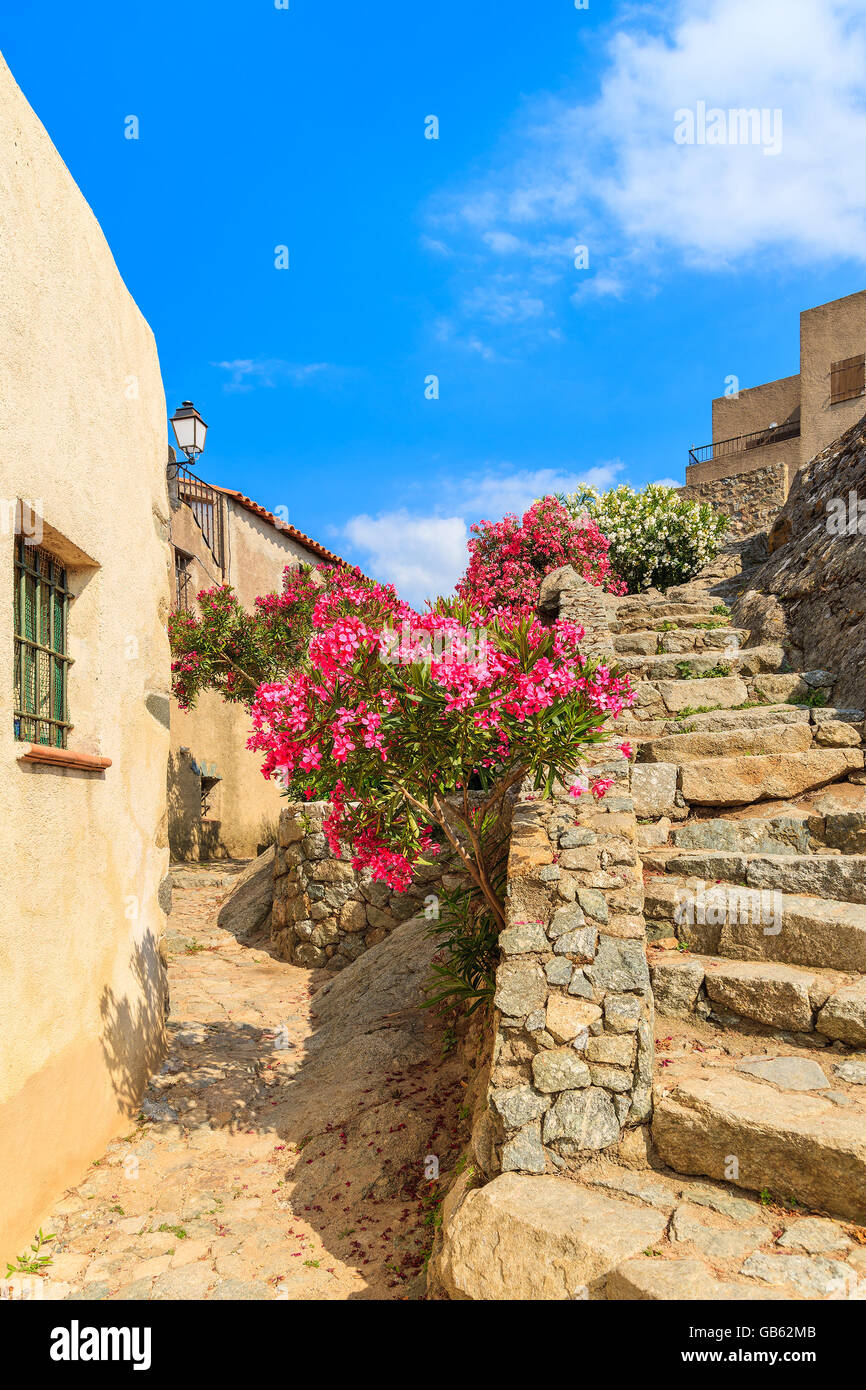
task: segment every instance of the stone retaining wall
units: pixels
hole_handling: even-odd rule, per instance
[[[730,519],[729,538],[735,539],[771,526],[787,498],[789,483],[789,469],[784,461],[774,465],[755,468],[749,471],[698,482],[688,482],[679,495],[686,500],[709,504]]]
[[[395,893],[383,882],[374,882],[368,873],[360,873],[352,868],[350,851],[344,846],[342,859],[332,855],[322,830],[323,817],[329,812],[327,802],[291,802],[281,811],[274,867],[274,898],[271,935],[281,957],[298,965],[339,970],[385,938],[397,925],[425,909],[425,899],[436,891],[436,885],[454,886],[461,880],[448,873],[447,863],[417,868],[408,893]]]
[[[485,1171],[553,1172],[578,1168],[600,1150],[618,1149],[623,1157],[650,1117],[654,1052],[653,1003],[645,951],[642,872],[636,849],[637,824],[630,790],[629,763],[616,746],[621,738],[613,731],[611,742],[591,750],[588,762],[591,776],[611,776],[615,783],[599,803],[587,791],[576,800],[563,786],[546,802],[523,790],[513,813],[505,928],[499,940],[503,957],[496,976],[494,1045],[485,1126],[475,1143]],[[559,572],[542,593],[542,616],[555,595],[561,615],[581,623],[583,599],[590,618],[584,650],[601,657],[613,650],[603,597],[574,574]]]

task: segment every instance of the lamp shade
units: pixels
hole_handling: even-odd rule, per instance
[[[194,462],[204,450],[207,426],[191,401],[184,401],[171,418],[171,422],[178,447],[190,462]]]

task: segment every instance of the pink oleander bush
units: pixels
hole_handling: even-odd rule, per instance
[[[462,600],[439,600],[432,612],[416,613],[393,591],[351,570],[322,568],[302,575],[287,570],[285,593],[258,600],[254,617],[245,616],[230,591],[219,589],[200,596],[201,616],[174,621],[175,693],[189,706],[203,688],[218,688],[227,699],[244,699],[250,707],[253,730],[247,746],[263,755],[263,775],[278,780],[289,794],[331,803],[324,830],[333,853],[349,852],[353,866],[402,893],[409,887],[414,867],[447,848],[463,868],[469,887],[460,909],[487,944],[483,967],[476,957],[471,981],[459,987],[477,999],[490,994],[490,938],[504,923],[501,823],[505,797],[528,776],[540,796],[550,795],[555,783],[566,784],[573,795],[604,796],[611,779],[589,779],[582,771],[583,750],[605,737],[605,724],[633,700],[627,681],[603,663],[581,656],[582,628],[561,620],[547,627],[523,611],[502,608],[491,621],[481,606]],[[448,965],[439,968],[448,977],[442,998],[457,992]]]
[[[470,527],[474,537],[469,542],[470,562],[456,590],[459,597],[491,613],[505,607],[535,612],[543,576],[564,565],[571,565],[587,581],[614,594],[624,594],[627,588],[612,571],[609,555],[610,544],[593,519],[575,519],[556,497],[548,496],[534,502],[521,519],[510,513],[497,523],[483,521]]]

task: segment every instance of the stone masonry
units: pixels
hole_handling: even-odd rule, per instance
[[[730,519],[729,538],[736,539],[770,526],[785,503],[788,489],[788,473],[784,461],[776,464],[726,476],[687,484],[678,491],[684,500],[708,503]]]
[[[418,866],[409,891],[400,894],[352,868],[350,851],[344,845],[341,859],[332,855],[321,826],[329,807],[321,802],[292,802],[281,812],[274,868],[274,899],[271,936],[281,957],[292,964],[340,970],[386,937],[397,925],[424,910],[426,897],[434,893],[438,883],[450,884],[446,865]]]
[[[524,788],[514,809],[505,926],[500,939],[502,958],[496,978],[494,1051],[488,1096],[495,1169],[538,1174],[577,1168],[600,1150],[613,1150],[650,1119],[653,1064],[653,1006],[645,949],[642,876],[636,849],[637,825],[630,791],[628,762],[612,736],[611,741],[590,751],[588,772],[613,778],[615,783],[599,803],[587,791],[576,800],[563,785],[545,802]],[[585,651],[601,657],[613,651],[604,596],[569,571],[558,571],[545,580],[540,609],[542,617],[565,616],[586,626]]]

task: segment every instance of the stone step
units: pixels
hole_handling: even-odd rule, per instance
[[[747,853],[696,849],[676,852],[666,858],[666,872],[676,875],[723,882],[779,892],[828,898],[866,905],[866,854],[791,853],[785,854]]]
[[[610,630],[614,636],[635,631],[664,631],[666,625],[672,622],[685,626],[696,623],[714,623],[722,625],[730,622],[730,613],[715,613],[716,604],[698,603],[659,602],[655,604],[638,603],[628,606],[620,605],[616,617],[610,621]]]
[[[776,1055],[696,1061],[693,1056],[668,1061],[655,1088],[652,1138],[661,1160],[677,1172],[723,1179],[754,1192],[766,1193],[771,1200],[796,1201],[812,1209],[860,1222],[866,1221],[866,1105],[855,1085],[847,1085],[825,1055],[819,1062],[801,1054],[786,1055],[780,1050]]]
[[[715,733],[762,727],[801,724],[811,724],[809,707],[784,704],[770,704],[730,710],[720,709],[680,715],[676,718],[665,721],[657,736],[669,735],[686,732],[698,732]]]
[[[695,1015],[728,1023],[732,1014],[770,1028],[796,1033],[818,1032],[834,1039],[841,1015],[851,1013],[852,996],[850,987],[862,982],[862,977],[765,961],[747,961],[668,950],[649,950],[651,981],[658,1015],[684,1017]],[[843,997],[824,1011],[838,991]],[[866,1063],[861,1070],[866,1082]]]
[[[866,1268],[866,1252],[859,1248],[843,1221],[765,1205],[756,1194],[745,1194],[743,1189],[657,1169],[644,1173],[607,1164],[603,1170],[585,1171],[581,1178],[594,1186],[670,1216],[664,1237],[645,1251],[622,1262],[608,1277],[605,1293],[608,1300],[642,1300],[665,1301],[790,1300],[858,1296]]]
[[[619,656],[669,654],[685,654],[706,650],[718,651],[727,649],[732,643],[741,648],[746,646],[750,630],[721,625],[711,629],[705,628],[683,627],[667,631],[648,629],[614,636],[614,650]]]
[[[699,714],[726,711],[746,713],[757,707],[800,707],[815,715],[814,699],[826,698],[830,686],[810,685],[807,680],[832,679],[828,673],[819,672],[746,675],[742,673],[725,676],[666,679],[645,677],[633,683],[635,698],[625,717],[632,728],[681,716],[691,718]],[[825,721],[837,730],[845,721]],[[663,729],[652,727],[652,735],[662,734]]]
[[[645,914],[648,926],[671,930],[691,949],[699,953],[746,960],[771,961],[857,974],[866,974],[866,907],[859,903],[787,893],[776,899],[771,891],[725,884],[709,885],[702,879],[660,875],[647,877],[645,888]]]
[[[797,754],[809,750],[813,743],[813,726],[807,722],[799,721],[788,724],[768,725],[714,732],[701,730],[692,732],[680,731],[657,738],[641,741],[639,755],[640,762],[681,764],[715,757],[781,754]]]
[[[617,656],[617,668],[632,678],[646,678],[650,680],[686,680],[705,677],[721,668],[720,675],[756,676],[763,673],[781,673],[786,661],[784,649],[778,644],[765,644],[760,646],[738,648],[734,650],[693,652],[684,656],[670,655]]]
[[[629,711],[629,718],[636,723],[649,719],[667,719],[684,711],[705,710],[732,710],[749,702],[749,691],[744,681],[737,676],[713,677],[714,678],[640,681],[635,688],[635,702]]]
[[[638,746],[646,740],[687,732],[719,732],[768,726],[778,727],[790,724],[809,724],[811,711],[805,706],[781,704],[759,704],[742,709],[710,709],[691,707],[676,717],[640,720],[632,718],[628,710],[619,717],[616,726],[617,732],[627,734],[634,745]]]
[[[706,758],[683,764],[680,772],[679,787],[686,804],[704,806],[746,806],[765,800],[784,800],[844,778],[864,768],[864,754],[861,748],[831,748],[813,747],[794,756],[789,754],[751,755]]]
[[[815,837],[824,834],[826,819],[805,812],[765,817],[752,817],[734,820],[730,819],[691,820],[672,829],[670,837],[675,851],[708,850],[745,854],[807,854]]]

